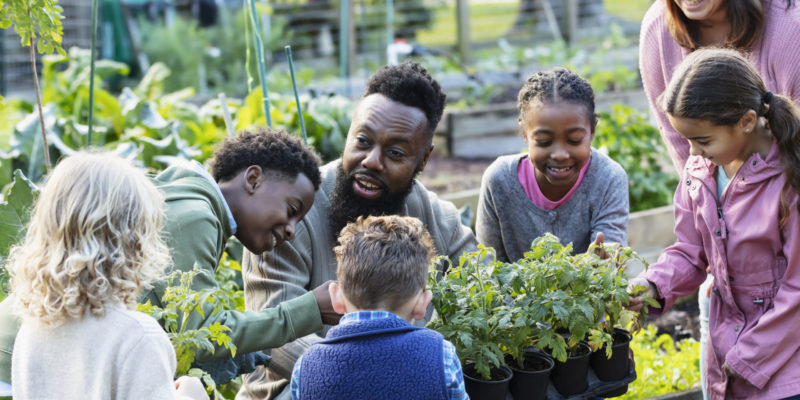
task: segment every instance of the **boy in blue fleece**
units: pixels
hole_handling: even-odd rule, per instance
[[[433,293],[425,288],[429,264],[434,254],[432,239],[419,219],[397,215],[359,218],[341,231],[335,251],[338,263],[337,275],[338,283],[331,284],[330,291],[334,310],[345,314],[338,325],[330,330],[324,340],[316,343],[296,362],[291,380],[292,399],[469,399],[465,392],[461,367],[453,346],[437,332],[412,325],[414,320],[422,320]]]

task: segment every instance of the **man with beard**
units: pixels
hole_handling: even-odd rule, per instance
[[[465,251],[475,251],[477,242],[471,231],[460,223],[460,215],[452,203],[440,200],[414,178],[423,170],[433,149],[432,140],[434,130],[442,115],[446,99],[439,85],[419,64],[409,62],[398,66],[385,66],[371,78],[353,116],[341,159],[332,162],[321,168],[322,183],[315,196],[314,205],[297,228],[294,238],[263,254],[245,253],[243,265],[246,307],[250,310],[259,310],[299,296],[323,282],[336,278],[337,265],[333,249],[339,232],[345,225],[360,216],[377,215],[404,215],[419,218],[431,234],[437,253],[455,260]],[[295,361],[313,343],[322,339],[328,326],[320,334],[305,336],[271,352],[273,358],[268,370],[262,367],[245,378],[245,383],[237,398],[290,398],[288,383]]]

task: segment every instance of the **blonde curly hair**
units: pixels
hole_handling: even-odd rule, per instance
[[[15,299],[15,311],[23,320],[53,326],[89,315],[102,317],[108,304],[121,303],[130,308],[134,307],[137,295],[154,281],[162,277],[164,270],[171,262],[168,248],[160,237],[163,218],[163,196],[143,173],[125,160],[108,153],[82,152],[62,160],[48,177],[32,213],[24,241],[11,249],[7,266],[11,274],[11,293]]]

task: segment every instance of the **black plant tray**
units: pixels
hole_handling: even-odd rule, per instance
[[[546,397],[546,400],[578,400],[601,397],[605,397],[606,394],[616,390],[624,388],[630,383],[634,381],[637,377],[634,365],[629,362],[629,372],[627,376],[620,380],[614,381],[603,381],[598,379],[592,368],[590,368],[587,377],[588,385],[587,390],[581,393],[567,397],[562,396],[555,388],[552,383],[548,385]],[[509,392],[506,396],[506,400],[513,400],[512,396]]]

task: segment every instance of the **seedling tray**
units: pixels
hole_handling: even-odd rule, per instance
[[[588,385],[585,392],[567,397],[562,396],[555,388],[551,382],[548,386],[546,396],[546,400],[578,400],[594,398],[602,398],[608,393],[625,387],[637,378],[636,372],[632,363],[629,363],[629,371],[627,376],[620,380],[616,381],[603,381],[598,379],[592,368],[590,368],[587,377]],[[506,400],[513,400],[513,396],[509,392],[506,396]]]

